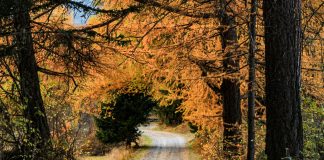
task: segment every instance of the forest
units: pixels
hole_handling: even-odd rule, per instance
[[[324,55],[323,50],[324,2],[320,0],[64,0],[0,0],[0,160],[82,160],[101,159],[124,160],[128,159],[159,160],[171,159],[182,160],[304,160],[324,160]]]

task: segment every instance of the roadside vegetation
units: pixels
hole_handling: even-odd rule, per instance
[[[140,136],[139,139],[138,144],[139,142],[140,147],[134,148],[126,148],[125,146],[113,147],[112,150],[111,150],[103,155],[89,156],[81,156],[76,159],[83,160],[131,160],[129,159],[135,160],[139,160],[145,156],[148,152],[148,148],[145,148],[145,146],[149,146],[152,142],[150,141],[152,140],[145,136]]]

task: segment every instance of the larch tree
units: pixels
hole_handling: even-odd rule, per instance
[[[16,53],[17,53],[16,64],[18,69],[20,80],[19,79],[20,87],[20,97],[22,104],[26,106],[23,113],[26,119],[30,121],[30,123],[27,123],[27,138],[30,143],[35,144],[38,149],[44,147],[44,149],[48,147],[50,142],[50,133],[44,106],[41,94],[39,81],[37,64],[34,50],[32,33],[31,28],[31,18],[29,13],[32,1],[28,1],[14,0],[14,13],[13,18],[15,35],[14,36],[14,42],[17,48]],[[23,146],[22,151],[27,153],[31,146]]]
[[[223,98],[223,116],[224,136],[224,150],[227,154],[232,155],[240,155],[240,151],[241,135],[240,125],[242,121],[241,108],[241,100],[240,85],[239,78],[235,76],[231,77],[224,77],[222,83],[221,87],[221,91]],[[222,48],[225,54],[223,64],[224,69],[227,74],[239,73],[240,69],[239,61],[240,61],[239,57],[236,52],[235,47],[237,47],[238,40],[236,28],[236,18],[230,10],[230,6],[231,2],[226,0],[220,0],[220,11],[219,15],[220,23],[224,28],[221,28],[221,34]]]
[[[257,9],[258,1],[256,0],[252,0],[251,3],[251,7],[249,27],[249,54],[248,59],[249,71],[248,92],[248,141],[247,158],[248,160],[252,160],[254,159],[255,149],[254,144],[255,146],[255,128],[254,124],[255,112],[255,93],[256,73],[255,61],[256,43],[256,23]]]
[[[215,1],[194,1],[196,2],[183,1],[176,3],[178,5],[168,5],[170,4],[152,0],[136,0],[136,1],[144,4],[162,9],[169,12],[177,14],[181,16],[203,20],[206,22],[211,21],[218,21],[220,25],[217,32],[220,35],[222,52],[223,63],[221,69],[227,75],[222,79],[221,86],[218,85],[219,82],[213,78],[208,78],[208,76],[213,77],[213,75],[218,73],[220,70],[214,69],[219,67],[215,65],[213,60],[209,61],[209,60],[200,59],[194,56],[189,56],[189,60],[200,68],[202,72],[202,77],[207,79],[205,82],[212,91],[216,94],[221,94],[223,102],[223,124],[224,130],[223,135],[224,141],[224,145],[223,149],[227,156],[235,156],[240,155],[240,145],[242,136],[240,131],[241,117],[241,104],[240,81],[238,74],[240,70],[240,58],[238,50],[237,52],[238,42],[236,15],[232,9],[236,5],[235,2],[225,0]],[[196,3],[196,7],[207,6],[213,6],[213,9],[209,12],[203,10],[203,9],[192,12],[190,10],[186,10],[181,5],[185,5],[188,3]]]
[[[263,1],[263,6],[265,38],[266,80],[266,123],[267,127],[266,136],[266,153],[269,160],[275,160],[287,157],[293,157],[297,159],[303,159],[302,153],[303,151],[303,134],[300,98],[301,54],[302,35],[301,28],[301,0],[269,0]]]
[[[9,104],[11,108],[20,107],[22,116],[24,117],[24,128],[27,130],[19,130],[25,134],[23,139],[16,139],[15,133],[11,133],[14,140],[12,143],[16,143],[13,152],[17,152],[18,156],[26,156],[31,159],[49,156],[45,153],[52,150],[50,130],[48,125],[47,118],[41,91],[39,73],[55,76],[66,77],[70,79],[74,76],[84,76],[89,68],[98,67],[97,58],[98,58],[101,41],[94,37],[104,38],[103,36],[92,29],[94,29],[111,24],[124,18],[130,13],[138,10],[140,6],[129,6],[125,9],[104,10],[93,6],[84,5],[83,2],[71,1],[16,0],[12,1],[0,0],[0,19],[1,23],[0,30],[0,57],[2,61],[1,66],[2,72],[4,77],[10,77],[16,85],[13,92],[17,93],[19,101],[14,101],[15,105]],[[87,26],[75,27],[66,22],[66,17],[70,15],[69,10],[78,9],[85,12],[83,13],[102,14],[106,17],[96,24]],[[4,93],[8,93],[5,88],[1,88]],[[11,61],[10,65],[3,62]]]

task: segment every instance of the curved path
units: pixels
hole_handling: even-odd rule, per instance
[[[188,152],[186,148],[186,144],[187,142],[186,138],[181,135],[173,133],[168,132],[156,131],[151,130],[148,128],[144,128],[140,130],[144,131],[143,132],[143,135],[147,136],[152,139],[152,144],[149,145],[149,150],[147,154],[141,159],[144,160],[187,160],[188,158]]]

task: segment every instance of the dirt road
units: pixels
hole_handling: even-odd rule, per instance
[[[143,131],[143,135],[147,136],[152,139],[152,143],[149,147],[149,151],[148,152],[142,159],[143,160],[188,160],[188,151],[186,147],[187,139],[181,135],[173,133],[167,132],[158,131],[154,131],[149,128],[145,128],[140,129]]]

